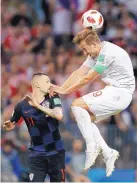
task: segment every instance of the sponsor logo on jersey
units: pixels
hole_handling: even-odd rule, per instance
[[[33,111],[33,109],[26,111],[23,112],[27,114],[28,113]]]

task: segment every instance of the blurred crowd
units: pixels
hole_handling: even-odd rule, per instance
[[[80,18],[82,14],[88,9],[92,8],[100,11],[104,17],[105,20],[103,28],[98,32],[100,39],[112,42],[127,50],[132,60],[137,84],[137,0],[83,0],[82,6],[79,0],[2,0],[1,11],[1,62],[1,73],[2,77],[1,81],[2,117],[2,121],[8,120],[11,115],[15,105],[19,101],[23,98],[25,94],[31,91],[30,82],[33,72],[44,72],[48,74],[54,84],[61,85],[73,71],[80,67],[84,60],[86,59],[81,51],[72,43],[72,39],[75,34],[82,29]],[[119,115],[115,116],[103,121],[99,125],[101,132],[109,145],[118,149],[123,156],[118,162],[118,167],[123,169],[126,165],[130,168],[135,168],[137,157],[137,87],[133,97],[132,104],[124,111]],[[69,95],[62,97],[62,101],[65,115],[64,124],[61,124],[61,131],[67,151],[66,158],[67,180],[72,181],[89,181],[87,177],[82,172],[85,160],[84,146],[84,142],[78,129],[74,121],[70,108],[71,103],[74,98],[79,97],[87,93],[104,88],[104,83],[97,80],[95,82]],[[24,181],[28,178],[27,149],[29,142],[29,136],[25,125],[21,119],[18,124],[16,130],[8,133],[2,130],[2,180],[15,181],[20,179],[21,176]],[[104,166],[99,160],[97,166]],[[79,166],[76,165],[79,161]]]

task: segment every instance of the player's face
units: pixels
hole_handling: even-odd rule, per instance
[[[48,76],[43,75],[43,76],[40,77],[38,82],[40,90],[44,93],[48,93],[49,90],[51,85],[50,80]]]
[[[91,56],[93,58],[97,57],[99,53],[99,48],[97,44],[93,44],[89,45],[84,41],[82,41],[79,46],[83,51],[84,55],[87,56]]]

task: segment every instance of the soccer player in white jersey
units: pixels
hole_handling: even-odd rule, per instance
[[[128,107],[131,102],[133,93],[135,88],[135,80],[133,72],[132,64],[129,56],[125,50],[116,45],[106,41],[101,42],[95,31],[90,28],[85,28],[74,37],[73,42],[79,46],[87,57],[86,61],[83,64],[79,69],[72,73],[70,77],[64,83],[61,87],[53,85],[50,92],[55,92],[59,94],[67,94],[75,91],[81,87],[91,82],[95,79],[100,77],[104,81],[106,85],[104,89],[86,95],[80,98],[74,100],[72,104],[72,110],[77,122],[79,128],[86,142],[86,156],[85,169],[89,169],[95,162],[98,155],[102,152],[106,165],[106,175],[109,176],[111,175],[114,169],[114,165],[117,158],[118,158],[119,154],[116,150],[112,149],[107,145],[94,122],[97,122],[110,116],[118,113]]]

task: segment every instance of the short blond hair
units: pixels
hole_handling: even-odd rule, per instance
[[[100,40],[95,30],[94,30],[90,28],[86,28],[84,29],[76,35],[73,39],[73,43],[78,44],[82,43],[80,42],[84,40],[88,45],[95,43],[100,43]]]

